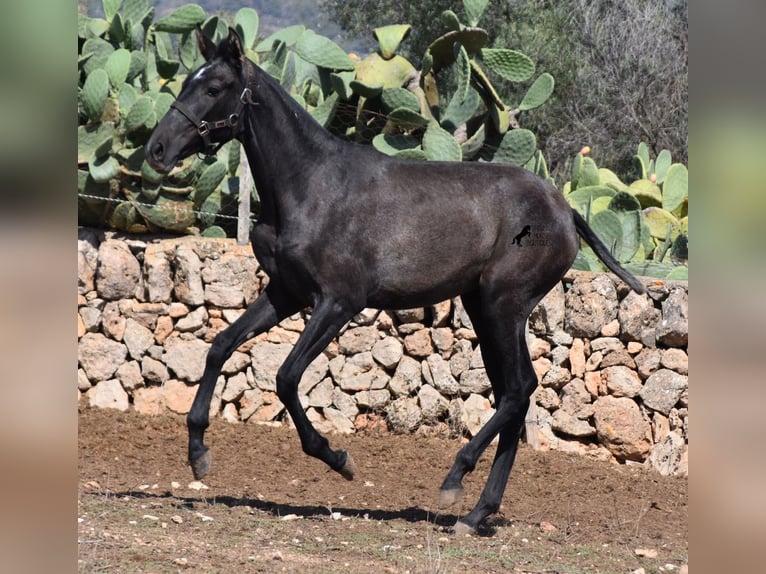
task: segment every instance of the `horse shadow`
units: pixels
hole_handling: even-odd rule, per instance
[[[421,523],[428,524],[441,531],[451,532],[460,516],[452,513],[435,512],[415,506],[400,509],[362,508],[281,503],[243,496],[239,497],[227,495],[210,497],[180,496],[169,491],[159,492],[145,492],[126,491],[110,493],[110,496],[125,497],[149,501],[154,500],[170,501],[176,507],[188,510],[199,509],[199,505],[212,506],[224,506],[228,508],[246,507],[253,509],[277,519],[292,515],[311,520],[321,520],[331,518],[332,514],[338,512],[341,516],[380,522],[389,522],[401,520],[411,524]],[[510,526],[512,521],[501,516],[495,516],[484,521],[477,530],[476,534],[481,537],[493,537],[499,527]]]

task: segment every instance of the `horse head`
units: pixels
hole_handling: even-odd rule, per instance
[[[205,60],[204,64],[187,77],[177,98],[155,129],[145,147],[147,161],[158,172],[167,173],[181,160],[195,153],[214,154],[222,145],[241,134],[244,128],[242,112],[251,99],[248,84],[249,66],[246,62],[240,38],[235,30],[229,27],[229,35],[216,46],[198,27],[196,31],[199,50]]]

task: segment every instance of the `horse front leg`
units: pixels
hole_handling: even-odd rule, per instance
[[[305,413],[298,396],[298,386],[302,376],[308,366],[327,346],[345,323],[351,319],[356,312],[360,310],[340,300],[324,298],[315,305],[313,314],[294,347],[277,373],[277,394],[291,416],[299,435],[303,451],[307,454],[321,460],[348,480],[353,480],[355,469],[352,459],[345,450],[332,450],[329,446],[328,440],[316,431]]]
[[[204,433],[209,424],[209,410],[216,383],[223,365],[238,347],[247,340],[270,329],[282,320],[300,310],[300,305],[283,296],[273,280],[267,288],[246,310],[236,321],[216,336],[207,355],[205,369],[192,405],[187,417],[187,422],[189,441],[189,460],[195,479],[199,480],[208,473],[211,461],[209,449],[203,444]]]

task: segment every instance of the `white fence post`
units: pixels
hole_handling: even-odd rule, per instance
[[[240,173],[239,196],[237,236],[237,243],[241,245],[249,244],[251,192],[253,184],[252,177],[244,147],[240,145]]]

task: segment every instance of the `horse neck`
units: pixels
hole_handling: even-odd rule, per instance
[[[312,191],[308,188],[306,179],[314,170],[314,166],[328,160],[344,144],[323,128],[274,80],[258,67],[253,66],[251,85],[253,104],[248,107],[245,132],[241,139],[247,156],[261,203],[261,221],[272,221],[276,223],[280,216],[291,212],[291,205],[301,202],[304,196]]]

